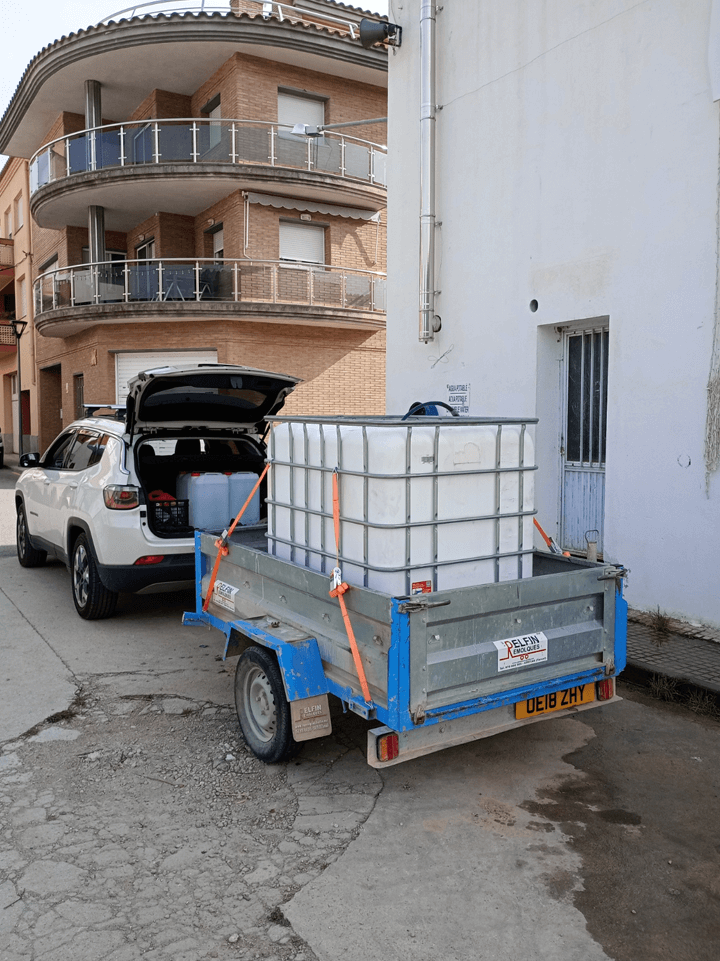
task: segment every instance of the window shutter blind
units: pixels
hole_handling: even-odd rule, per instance
[[[180,367],[203,363],[217,363],[217,350],[206,350],[204,351],[174,351],[120,352],[116,354],[116,403],[121,404],[125,403],[127,396],[127,383],[141,371],[164,366],[171,366]]]
[[[280,223],[280,259],[320,264],[325,264],[325,245],[324,228],[310,225],[290,223]]]
[[[324,124],[325,120],[324,102],[281,93],[278,93],[278,124],[293,126],[298,123],[302,123],[316,126]]]

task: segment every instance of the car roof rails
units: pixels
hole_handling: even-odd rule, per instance
[[[126,405],[106,404],[83,404],[84,414],[87,418],[97,416],[97,411],[110,411],[110,416],[119,421],[124,420],[126,412]]]

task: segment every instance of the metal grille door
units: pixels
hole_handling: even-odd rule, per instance
[[[561,541],[564,549],[584,553],[587,547],[587,539],[596,540],[600,555],[603,549],[608,353],[609,333],[606,327],[567,332],[565,336],[565,366],[564,429],[562,447],[562,518]]]

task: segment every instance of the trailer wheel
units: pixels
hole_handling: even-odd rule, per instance
[[[273,653],[261,647],[255,645],[246,649],[239,658],[235,678],[235,703],[240,726],[246,742],[256,757],[268,764],[286,760],[294,754],[298,746],[293,737],[290,710],[277,661]]]

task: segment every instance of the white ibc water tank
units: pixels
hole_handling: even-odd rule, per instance
[[[417,418],[404,422],[397,418],[317,418],[285,421],[272,429],[269,452],[271,466],[268,502],[268,534],[270,551],[275,555],[328,574],[335,564],[335,539],[332,512],[332,471],[338,467],[340,511],[340,551],[343,576],[349,583],[399,595],[515,579],[532,575],[534,488],[534,448],[528,427],[534,420],[490,421],[485,419]]]

